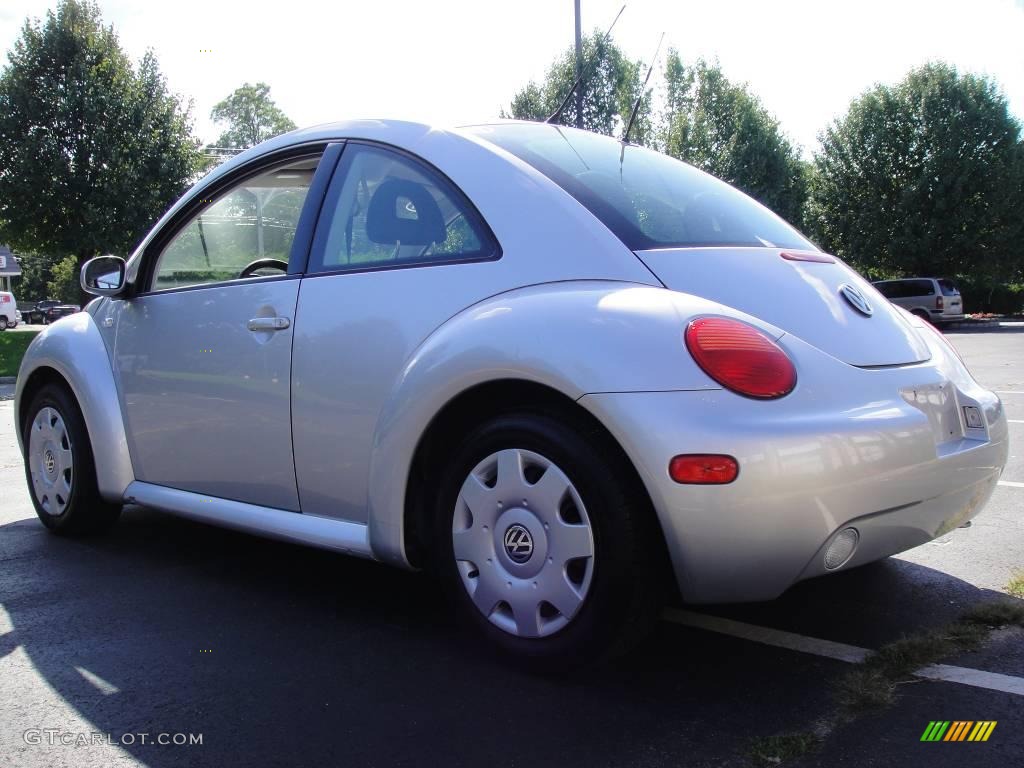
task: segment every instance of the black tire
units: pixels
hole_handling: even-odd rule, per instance
[[[33,397],[23,431],[26,479],[35,510],[42,523],[53,533],[68,536],[88,535],[105,531],[115,523],[121,513],[121,505],[105,501],[98,491],[94,458],[84,419],[74,397],[66,387],[56,384],[47,384]],[[51,408],[58,414],[66,429],[67,445],[61,445],[71,451],[70,492],[61,511],[57,514],[55,505],[48,511],[37,494],[32,475],[31,435],[37,416],[44,408]]]
[[[441,482],[433,515],[431,565],[460,618],[488,638],[495,647],[516,660],[544,670],[578,668],[620,656],[650,632],[662,606],[660,534],[645,492],[619,450],[602,431],[551,412],[523,411],[492,418],[467,434],[457,447],[451,460],[441,472]],[[590,519],[594,545],[593,574],[584,602],[568,624],[553,634],[537,638],[518,637],[495,626],[472,602],[455,560],[452,536],[453,519],[462,483],[477,464],[490,455],[505,448],[516,448],[543,455],[563,471],[577,491]]]

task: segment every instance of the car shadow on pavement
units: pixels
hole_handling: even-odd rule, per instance
[[[718,765],[742,763],[739,751],[749,739],[812,722],[829,704],[829,682],[845,670],[845,664],[662,622],[652,639],[628,657],[584,676],[545,677],[525,672],[492,656],[473,635],[455,626],[431,579],[376,564],[228,531],[132,507],[107,536],[71,541],[48,535],[33,518],[0,527],[0,601],[13,629],[0,636],[0,660],[20,648],[32,664],[4,687],[21,691],[19,728],[61,728],[60,707],[32,705],[42,682],[95,729],[118,740],[125,734],[204,734],[201,747],[127,743],[122,748],[145,765],[386,765],[505,766]],[[986,598],[990,594],[940,572],[894,560],[797,586],[773,604],[711,608],[743,620],[781,626],[844,642],[865,643],[940,620],[937,607]],[[32,747],[19,747],[23,764],[32,764]],[[69,745],[66,764],[86,764],[77,758]],[[4,734],[21,745],[21,733]]]

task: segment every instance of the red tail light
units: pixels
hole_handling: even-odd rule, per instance
[[[944,306],[944,300],[942,295],[936,295],[935,308],[941,310]]]
[[[737,478],[739,470],[738,463],[733,457],[725,455],[690,454],[675,456],[671,461],[669,467],[669,474],[674,481],[685,484],[728,484]]]
[[[782,349],[770,337],[746,323],[726,318],[711,317],[692,320],[685,333],[686,346],[696,362],[710,377],[723,386],[739,394],[753,398],[770,399],[782,397],[792,391],[796,382],[795,367]]]

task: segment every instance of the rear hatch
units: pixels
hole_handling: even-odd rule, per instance
[[[944,299],[944,315],[958,315],[963,314],[962,299],[959,291],[955,284],[951,281],[946,279],[938,279],[937,283]]]
[[[866,367],[912,364],[929,359],[927,346],[896,308],[869,283],[837,259],[826,261],[801,261],[802,252],[767,248],[724,247],[704,248],[699,247],[637,251],[637,255],[668,288],[708,299],[745,312],[782,329],[830,355],[851,365]],[[843,287],[854,288],[866,301],[869,314],[857,308],[857,297]],[[822,258],[823,254],[808,254],[813,258]]]

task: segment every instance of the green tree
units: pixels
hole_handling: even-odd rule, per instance
[[[795,148],[782,132],[778,122],[744,86],[731,83],[717,65],[700,60],[690,67],[684,64],[675,50],[669,50],[665,67],[664,111],[661,116],[657,144],[661,150],[732,184],[796,225],[802,225],[807,191],[808,168]]]
[[[68,303],[75,303],[79,300],[80,288],[79,277],[80,265],[74,255],[70,255],[55,263],[52,268],[51,277],[47,284],[47,298],[53,298]]]
[[[604,39],[604,33],[596,31],[583,41],[583,57],[585,76],[580,86],[583,94],[583,128],[608,135],[618,135],[623,130],[634,103],[640,94],[645,67],[642,62],[628,59],[614,42]],[[531,81],[513,96],[508,112],[502,110],[501,116],[524,120],[543,121],[553,114],[567,94],[576,78],[574,47],[569,47],[551,64],[542,83]],[[652,133],[651,118],[651,93],[649,89],[644,95],[630,138],[633,143],[643,144],[649,142]],[[559,122],[565,125],[576,125],[576,97],[568,102]]]
[[[42,254],[21,252],[16,254],[21,270],[21,275],[15,279],[13,289],[19,300],[23,302],[33,302],[50,297],[48,283],[51,278],[53,268],[60,259]]]
[[[808,210],[813,229],[823,245],[873,275],[985,275],[990,282],[1020,277],[1024,212],[1024,153],[1020,141],[1020,125],[1009,113],[1006,100],[992,80],[974,74],[962,74],[944,63],[932,63],[912,71],[896,86],[878,85],[854,100],[847,112],[821,134],[821,149],[816,158]]]
[[[19,250],[77,256],[78,261],[103,252],[126,254],[183,189],[198,167],[198,144],[191,136],[190,108],[169,92],[151,51],[134,69],[111,26],[103,26],[99,9],[93,2],[63,0],[42,21],[27,19],[0,75],[0,240]]]
[[[218,123],[227,124],[227,129],[221,134],[216,143],[216,147],[243,149],[253,146],[275,136],[295,129],[297,127],[274,102],[270,97],[270,86],[262,82],[254,84],[245,83],[216,105],[211,112],[211,119]]]

